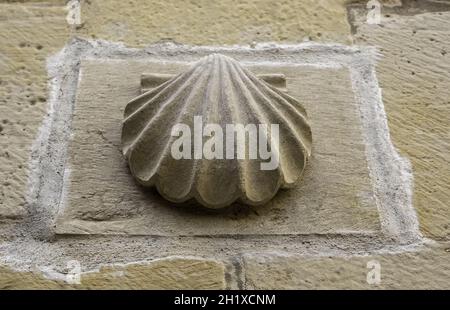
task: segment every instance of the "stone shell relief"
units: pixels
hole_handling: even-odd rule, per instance
[[[306,112],[300,103],[284,92],[271,85],[244,68],[235,60],[221,54],[213,54],[201,59],[185,72],[173,77],[129,102],[125,108],[122,135],[123,154],[127,159],[131,173],[139,183],[146,187],[155,187],[162,196],[172,202],[178,203],[193,199],[205,207],[216,209],[228,206],[236,201],[251,205],[263,205],[274,197],[280,188],[290,188],[300,180],[311,153],[312,135]],[[216,124],[223,128],[223,136],[228,132],[224,129],[230,124],[253,125],[258,129],[268,128],[266,132],[259,131],[257,146],[265,145],[266,149],[277,155],[277,167],[267,170],[261,169],[268,160],[260,156],[250,157],[251,136],[247,131],[243,159],[237,153],[239,139],[234,135],[234,156],[228,157],[224,145],[214,144],[214,152],[223,147],[223,157],[207,158],[195,155],[195,147],[189,151],[190,159],[184,158],[178,159],[173,157],[172,145],[179,137],[173,135],[174,125],[183,124],[191,128],[192,142],[196,139],[194,119],[201,119],[203,126],[207,124]],[[271,124],[278,124],[279,129],[277,143],[273,143]],[[215,134],[209,131],[209,135],[202,135],[200,143],[203,147]]]

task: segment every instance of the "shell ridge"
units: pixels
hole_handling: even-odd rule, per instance
[[[125,117],[123,123],[127,122],[131,120],[146,108],[147,108],[155,101],[159,99],[167,93],[170,89],[178,87],[178,88],[174,93],[169,96],[160,104],[159,109],[155,111],[155,115],[160,109],[163,109],[165,104],[169,101],[175,99],[177,95],[178,95],[192,84],[192,82],[195,82],[195,78],[200,74],[201,68],[193,68],[196,70],[191,70],[185,73],[181,74],[177,77],[172,78],[171,80],[167,81],[168,85],[155,94],[143,105],[132,113]]]
[[[207,87],[207,91],[203,99],[203,106],[207,110],[202,114],[207,116],[205,120],[204,118],[205,125],[211,121],[211,112],[213,109],[215,104],[222,102],[222,93],[223,87],[221,88],[223,76],[222,58],[217,55],[211,55],[210,58],[214,63],[210,72],[211,77],[208,85],[213,87]],[[204,181],[210,166],[216,159],[209,160],[203,159],[199,164],[199,168],[196,174],[195,178],[194,195],[197,200],[210,205],[214,204],[218,207],[228,204],[236,199],[235,195],[225,197],[225,202],[217,204],[207,200],[207,187],[211,185]],[[206,188],[206,191],[201,190]],[[212,98],[214,95],[216,98]]]
[[[147,91],[134,98],[127,103],[124,113],[124,117],[126,118],[144,105],[149,104],[151,100],[155,99],[156,94],[162,92],[175,82],[176,82],[182,77],[184,73],[181,73],[177,75],[154,88]],[[150,97],[149,101],[141,100],[148,97]]]
[[[290,105],[292,105],[295,110],[299,110],[300,113],[304,116],[306,121],[307,121],[307,112],[306,110],[300,102],[293,97],[287,93],[275,87],[263,80],[261,80],[265,86],[265,87],[269,89],[276,94],[286,100],[289,104]]]
[[[281,96],[281,92],[265,82],[252,75],[246,75],[247,78],[251,77],[249,83],[253,88],[256,92],[260,93],[266,104],[272,111],[275,115],[279,115],[282,119],[284,121],[289,124],[288,129],[295,134],[295,136],[302,144],[303,150],[307,151],[309,157],[310,151],[309,142],[307,146],[305,143],[311,139],[309,122],[307,121],[306,116],[301,113],[293,106],[286,99]],[[284,108],[288,107],[292,113],[281,113],[268,98],[266,93],[265,95],[259,90],[255,83],[255,81],[261,84],[266,91],[271,95],[275,97],[279,103],[279,107]],[[299,134],[296,129],[294,132],[295,127],[296,122],[287,117],[292,115],[296,115],[301,120],[302,128],[308,128],[308,136],[304,136],[301,130]],[[297,107],[301,107],[301,104],[293,98],[289,96],[288,97],[292,100],[297,103]],[[248,72],[245,68],[239,68],[244,70]]]
[[[148,115],[141,115],[140,112],[145,108],[151,108],[148,104],[160,99],[162,92],[168,89],[172,88],[173,84],[166,87],[163,91],[157,94],[147,102],[147,104],[124,119],[122,127],[123,127],[122,136],[123,146],[124,144],[123,151],[124,155],[128,156],[129,151],[145,132],[146,126],[151,125],[150,123],[153,117],[148,121],[139,121],[138,117],[144,118]],[[159,104],[159,107],[152,106],[152,108],[157,111],[148,111],[147,114],[153,114],[153,116],[159,112],[163,109],[167,102],[170,102],[171,96]],[[185,81],[186,83],[189,79]]]
[[[226,78],[227,82],[234,91],[230,91],[228,95],[224,94],[229,105],[224,104],[228,109],[230,117],[231,115],[233,120],[238,120],[234,123],[242,123],[241,115],[246,113],[240,113],[240,106],[237,102],[235,95],[236,93],[239,94],[239,92],[236,92],[236,86],[233,81],[232,74],[230,63],[233,64],[234,60],[231,60],[228,64],[228,70],[226,70]],[[240,200],[248,201],[247,191],[245,183],[246,167],[244,163],[245,159],[243,160],[236,160],[236,168],[239,180],[237,190],[235,196],[235,200],[242,199]]]
[[[280,123],[286,123],[290,126],[284,126],[286,130],[292,133],[295,138],[294,140],[296,144],[298,144],[303,151],[308,152],[307,146],[304,143],[304,137],[299,135],[297,131],[293,129],[296,127],[293,122],[283,113],[282,113],[277,109],[274,106],[265,94],[260,91],[252,79],[251,81],[252,75],[243,75],[248,81],[249,86],[263,99],[262,101],[264,104],[270,111],[272,115],[276,115],[277,118],[281,119]],[[289,187],[293,184],[295,184],[302,174],[307,162],[307,156],[303,156],[303,164],[301,168],[301,172],[297,175],[293,175],[294,181],[289,183],[286,177],[287,175],[292,176],[292,172],[287,174],[284,172],[288,169],[283,165],[284,160],[280,160],[280,165],[282,168],[283,176],[283,183],[282,187]],[[283,150],[279,150],[280,158],[282,158],[285,152],[282,153]],[[256,83],[260,81],[256,79]],[[283,102],[280,103],[283,104]]]
[[[194,158],[191,159],[192,163],[190,174],[191,176],[190,181],[187,186],[185,191],[186,195],[180,199],[180,202],[183,202],[195,197],[196,198],[200,196],[196,192],[196,174],[199,160]],[[176,123],[182,122],[183,117],[190,117],[189,113],[185,113],[187,107],[194,97],[194,94],[197,94],[203,91],[201,87],[193,87],[193,91],[185,100],[185,104],[179,114],[177,118]],[[208,72],[206,75],[201,75],[197,81],[198,84],[199,80],[208,85],[210,79],[211,73],[210,64],[209,66],[208,61],[200,61],[195,64],[200,68],[202,68],[201,66],[205,64],[208,66],[207,69],[203,68],[202,73]],[[165,147],[164,153],[160,158],[156,171],[157,179],[161,177],[158,172],[159,171],[159,167],[164,160],[169,157],[169,146],[173,140],[174,137],[171,137]],[[195,103],[204,106],[204,98]],[[162,187],[157,185],[158,192],[162,193]],[[156,184],[161,184],[161,182],[157,181]],[[168,196],[165,192],[164,195],[162,196]]]
[[[131,138],[130,137],[131,142],[125,144],[124,151],[126,156],[135,146],[139,141],[156,122],[162,118],[160,117],[166,114],[164,113],[169,113],[168,106],[176,104],[175,98],[176,98],[184,91],[189,87],[191,82],[197,81],[200,76],[198,75],[193,76],[191,75],[179,88],[174,94],[162,102],[154,115],[148,121],[143,123],[142,127],[138,128],[138,134]],[[131,121],[130,117],[125,120],[125,126]],[[184,100],[183,104],[187,102]],[[137,110],[136,113],[140,113]]]
[[[240,78],[235,79],[233,85],[236,90],[236,88],[245,89],[242,93],[248,104],[252,106],[253,110],[257,115],[259,119],[263,119],[266,124],[270,123],[268,118],[266,114],[262,112],[260,108],[252,94],[245,86],[242,73],[237,70],[240,65],[234,62],[230,69],[234,74]],[[284,171],[280,167],[281,165],[277,169],[278,176],[277,185],[273,189],[270,194],[270,198],[269,199],[275,195],[279,188],[281,183],[284,178]],[[250,177],[244,177],[243,178],[245,190],[245,196],[246,200],[251,200],[248,195],[248,191],[247,189],[249,186],[248,182],[252,181]],[[245,173],[248,173],[248,169],[244,166]],[[278,148],[274,145],[273,147],[279,152]],[[258,160],[258,164],[260,164],[262,160]],[[242,92],[231,92],[240,94]],[[241,105],[237,105],[238,107]]]
[[[152,168],[151,172],[145,181],[146,182],[154,182],[151,180],[160,166],[162,161],[167,155],[169,147],[174,137],[172,137],[169,132],[167,141],[162,147],[158,157],[158,161],[154,164],[154,168]],[[180,123],[181,118],[188,113],[184,113],[186,109],[195,93],[195,91],[202,91],[198,88],[191,92],[182,102],[182,106],[180,107],[181,113],[178,113],[176,119],[176,123]],[[143,134],[142,130],[140,137],[135,140],[132,147],[129,148],[131,153],[130,156],[130,162],[132,161],[131,158],[133,156],[133,152],[136,146]],[[154,117],[146,126],[146,132],[154,125]],[[202,79],[202,75],[199,75],[197,81]],[[169,126],[169,130],[173,129]]]
[[[237,184],[235,192],[233,196],[233,202],[239,200],[246,201],[250,201],[247,195],[247,190],[245,184],[245,176],[247,172],[246,165],[247,158],[243,160],[235,160],[236,172],[239,180]],[[224,106],[228,108],[229,114],[227,115],[233,116],[232,119],[238,119],[237,124],[242,120],[241,116],[246,114],[241,112],[241,105],[236,101],[236,97],[233,95],[238,92],[230,91],[228,96],[224,88],[222,88],[222,94],[223,100],[230,103],[229,105],[225,104]],[[223,55],[222,62],[222,66],[224,69],[224,79],[226,83],[232,90],[236,90],[235,86],[233,82],[232,74],[231,69],[232,65],[235,61],[234,59],[224,56]]]
[[[265,81],[255,76],[247,69],[243,67],[240,67],[241,70],[247,73],[247,76],[251,77],[253,81],[257,81],[260,86],[270,94],[278,99],[278,101],[282,101],[284,106],[289,107],[293,113],[297,114],[303,121],[307,126],[305,126],[309,128],[309,122],[307,118],[307,113],[302,104],[297,100],[288,94],[274,87]]]
[[[281,92],[270,85],[266,83],[265,90],[271,93],[276,100],[281,104],[278,105],[282,108],[287,108],[291,111],[287,111],[286,115],[291,116],[295,116],[300,119],[300,123],[301,127],[295,131],[300,136],[304,138],[299,140],[303,141],[304,149],[308,154],[308,158],[311,154],[312,135],[309,122],[306,117],[307,117],[306,113],[303,113],[304,109],[299,102],[290,96]],[[291,123],[299,124],[293,120],[292,120]],[[291,103],[295,101],[295,105]],[[291,127],[292,129],[296,126]]]
[[[276,100],[280,103],[280,108],[287,108],[291,111],[287,111],[286,115],[290,116],[293,115],[300,119],[300,122],[291,121],[296,124],[300,123],[300,127],[297,129],[298,135],[299,135],[305,138],[301,140],[305,146],[304,150],[308,153],[308,158],[311,154],[312,136],[310,124],[307,118],[307,114],[304,108],[301,103],[291,96],[283,92],[269,84],[262,80],[263,84],[263,89],[272,94]],[[295,128],[295,126],[291,128]]]

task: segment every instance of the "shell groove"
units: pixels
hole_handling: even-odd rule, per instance
[[[237,200],[250,205],[261,205],[273,198],[279,189],[293,187],[301,177],[311,153],[312,135],[306,112],[300,103],[292,97],[259,79],[233,59],[218,53],[202,58],[189,69],[129,102],[125,108],[122,135],[123,154],[127,159],[132,175],[144,186],[155,186],[160,194],[168,200],[174,202],[183,202],[193,198],[207,208],[221,208],[229,205]],[[261,163],[269,161],[259,158],[253,159],[249,158],[249,139],[245,143],[245,159],[236,159],[237,155],[230,159],[195,157],[194,148],[190,150],[192,159],[175,159],[171,152],[171,147],[177,137],[172,135],[173,125],[184,124],[191,128],[193,137],[195,129],[194,116],[201,117],[203,124],[218,124],[226,135],[227,124],[255,125],[264,124],[279,124],[278,149],[274,143],[267,148],[278,154],[278,167],[272,170],[261,170]],[[201,145],[205,145],[211,137],[206,135],[201,137]],[[266,142],[259,140],[258,146]],[[235,137],[234,152],[237,147]]]

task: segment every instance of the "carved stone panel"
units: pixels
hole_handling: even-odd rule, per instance
[[[122,148],[132,174],[140,184],[146,187],[155,187],[163,197],[172,202],[184,202],[194,200],[204,207],[215,209],[227,207],[236,201],[253,206],[266,204],[282,189],[294,188],[300,182],[311,154],[312,136],[307,114],[302,104],[241,66],[235,59],[219,54],[212,54],[201,59],[184,72],[169,79],[155,87],[133,99],[126,105],[122,131]],[[267,80],[276,82],[277,76],[264,75]]]
[[[121,135],[121,124],[126,103],[140,94],[141,90],[140,80],[143,73],[150,72],[166,75],[176,74],[187,69],[191,63],[150,60],[83,60],[72,126],[73,131],[65,177],[64,191],[57,223],[57,232],[61,234],[102,234],[177,235],[286,235],[309,234],[339,234],[343,233],[362,234],[379,233],[380,225],[373,183],[369,171],[359,105],[356,100],[349,70],[344,67],[324,67],[301,64],[294,66],[287,64],[243,64],[247,69],[256,74],[285,74],[287,93],[298,99],[308,111],[314,141],[311,159],[305,171],[303,181],[293,189],[281,190],[270,202],[256,208],[236,203],[222,212],[211,212],[200,209],[190,202],[181,205],[169,202],[161,197],[156,191],[139,186],[130,173],[126,159],[122,156]]]

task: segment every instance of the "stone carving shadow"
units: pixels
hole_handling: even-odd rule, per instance
[[[177,213],[181,215],[193,215],[201,217],[219,217],[231,219],[237,219],[246,218],[250,216],[260,216],[269,213],[277,206],[283,205],[283,201],[289,198],[291,189],[280,189],[273,199],[263,205],[257,206],[253,206],[237,201],[229,206],[223,208],[217,209],[206,208],[193,199],[180,203],[171,202],[162,197],[155,187],[145,187],[141,185],[133,178],[133,181],[139,191],[147,201],[151,201],[158,205],[158,207],[165,208],[171,212]]]

